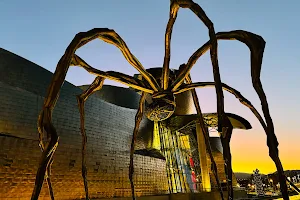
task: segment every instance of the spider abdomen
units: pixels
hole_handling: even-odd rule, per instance
[[[154,121],[162,121],[170,117],[174,113],[176,106],[175,102],[175,98],[173,94],[169,95],[167,95],[163,97],[159,98],[152,98],[152,102],[150,104],[146,104],[145,107],[145,114],[149,120]]]

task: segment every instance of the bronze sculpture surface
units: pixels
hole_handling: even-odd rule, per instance
[[[226,32],[215,32],[213,24],[199,5],[191,0],[170,0],[170,13],[165,35],[165,55],[160,79],[156,79],[149,73],[145,69],[135,56],[131,53],[123,39],[113,30],[105,28],[96,28],[86,32],[80,32],[74,38],[59,61],[47,93],[38,121],[38,130],[40,137],[40,146],[43,152],[36,178],[34,190],[32,196],[32,200],[38,199],[45,178],[47,181],[51,197],[54,200],[54,194],[51,185],[50,175],[53,156],[58,145],[59,137],[52,123],[52,113],[58,98],[60,89],[65,80],[66,74],[70,66],[80,66],[90,73],[96,75],[95,80],[85,92],[77,96],[81,122],[82,144],[82,173],[86,195],[86,199],[89,199],[87,177],[87,171],[85,166],[86,136],[84,125],[84,104],[88,97],[101,88],[105,79],[117,81],[142,92],[138,111],[135,119],[136,121],[131,144],[130,155],[129,178],[131,183],[132,195],[134,200],[134,187],[132,178],[133,174],[133,162],[134,144],[138,130],[143,114],[146,114],[147,118],[154,121],[161,121],[169,118],[173,113],[176,107],[174,95],[190,90],[192,91],[194,101],[199,117],[199,122],[202,128],[210,157],[212,161],[212,168],[218,184],[219,182],[216,167],[212,154],[208,139],[209,135],[205,127],[203,118],[195,88],[207,87],[212,86],[216,88],[217,100],[218,126],[218,131],[222,141],[227,178],[228,192],[228,198],[233,200],[232,175],[230,144],[229,146],[233,128],[229,120],[224,111],[224,106],[223,89],[233,94],[239,99],[241,103],[248,107],[258,119],[266,132],[270,156],[276,165],[279,177],[281,190],[284,200],[289,199],[287,191],[287,187],[282,165],[278,155],[278,142],[274,130],[274,126],[269,111],[267,100],[260,79],[260,75],[265,42],[262,37],[250,32],[242,30],[237,30]],[[252,84],[260,99],[264,116],[264,120],[262,117],[250,102],[245,98],[236,90],[229,86],[221,82],[221,78],[219,72],[217,44],[217,40],[237,40],[247,45],[251,52],[251,70]],[[188,8],[203,22],[208,29],[210,40],[193,53],[187,62],[181,65],[177,74],[170,79],[169,75],[170,51],[171,38],[173,26],[175,22],[179,8]],[[85,61],[75,54],[76,50],[96,38],[100,39],[119,48],[126,59],[133,67],[139,71],[143,78],[138,79],[119,72],[109,71],[105,72],[94,68],[87,64]],[[193,83],[190,76],[190,70],[199,58],[202,55],[209,50],[213,67],[214,82],[199,82]],[[145,95],[151,95],[153,103],[147,105],[144,111]],[[46,148],[42,139],[44,130],[50,139]],[[219,183],[221,199],[224,199],[222,191]]]

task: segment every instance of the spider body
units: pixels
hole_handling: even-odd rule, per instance
[[[173,93],[171,92],[165,92],[165,91],[161,93],[155,93],[151,96],[152,102],[149,104],[146,103],[145,106],[145,114],[149,120],[154,121],[162,121],[167,119],[172,116],[175,111],[176,106],[175,97]]]
[[[170,0],[170,7],[169,18],[165,34],[165,53],[163,63],[163,67],[158,70],[146,70],[138,60],[130,51],[123,39],[113,30],[106,28],[95,28],[85,32],[81,32],[76,35],[67,48],[64,54],[58,62],[56,69],[44,100],[43,108],[38,119],[38,128],[40,144],[43,153],[39,168],[36,176],[35,186],[32,195],[32,200],[37,200],[39,196],[45,178],[47,178],[51,199],[54,200],[54,194],[52,190],[50,178],[51,166],[53,160],[53,156],[58,145],[58,134],[52,122],[52,113],[59,96],[60,89],[64,82],[68,70],[70,66],[80,66],[90,73],[97,76],[94,81],[87,90],[77,96],[78,105],[80,114],[80,126],[82,137],[82,174],[86,196],[89,200],[86,161],[85,157],[87,137],[85,131],[85,125],[84,104],[88,97],[101,88],[105,79],[113,80],[128,86],[141,93],[141,97],[138,110],[135,119],[135,124],[130,149],[129,179],[131,184],[132,198],[135,199],[133,179],[133,162],[134,146],[140,123],[144,114],[152,121],[161,121],[170,117],[174,112],[176,108],[175,95],[191,90],[197,113],[199,124],[202,131],[198,134],[203,134],[212,165],[211,167],[216,179],[216,182],[220,191],[220,199],[224,199],[223,194],[217,172],[217,168],[212,153],[209,141],[209,136],[204,124],[203,118],[195,88],[208,87],[215,87],[217,99],[218,129],[220,135],[223,148],[227,182],[228,199],[233,199],[232,174],[230,146],[230,141],[233,127],[224,110],[224,100],[223,89],[233,94],[243,104],[248,107],[257,118],[266,132],[269,150],[269,154],[277,167],[282,196],[285,200],[289,199],[287,191],[286,179],[281,162],[278,155],[278,144],[268,106],[267,99],[261,84],[260,75],[265,42],[262,37],[250,32],[242,30],[238,30],[216,33],[213,24],[201,7],[196,3],[191,0]],[[262,117],[253,105],[235,89],[221,82],[219,70],[217,45],[218,47],[218,40],[236,40],[246,44],[250,51],[252,84],[260,99],[265,120]],[[171,38],[173,26],[176,20],[179,8],[185,8],[189,9],[204,23],[208,30],[210,40],[208,41],[192,54],[188,61],[180,66],[178,71],[170,70],[169,66],[170,60]],[[100,39],[107,43],[112,44],[118,48],[124,56],[127,61],[140,73],[140,77],[133,77],[122,73],[110,71],[105,72],[94,68],[88,64],[76,54],[76,50],[95,39]],[[190,71],[199,58],[209,50],[213,68],[214,82],[201,82],[193,83],[190,76]],[[46,149],[44,148],[43,139],[44,130],[51,137]]]
[[[175,111],[176,107],[176,101],[174,93],[169,89],[165,90],[159,87],[159,91],[155,92],[152,94],[147,94],[146,96],[145,107],[145,114],[148,119],[152,121],[162,121],[167,119],[172,116],[172,115]],[[152,75],[155,80],[159,83],[162,81],[161,76],[162,72],[162,68],[156,67],[158,68],[152,68],[146,69],[147,72]],[[174,82],[176,76],[177,70],[173,69],[169,69],[169,80],[168,78],[169,85],[173,80]],[[140,80],[145,81],[141,75],[137,75]]]

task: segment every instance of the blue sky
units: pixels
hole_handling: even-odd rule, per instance
[[[164,53],[164,34],[169,15],[169,1],[165,0],[135,0],[125,1],[119,0],[101,1],[97,0],[83,1],[76,0],[52,1],[43,2],[30,0],[26,1],[2,0],[0,4],[0,20],[1,28],[0,47],[15,53],[53,72],[59,59],[76,33],[99,27],[114,29],[125,41],[133,54],[138,58],[145,68],[162,66]],[[263,85],[267,95],[271,112],[280,144],[280,152],[285,168],[300,168],[300,161],[292,161],[289,151],[299,154],[300,150],[298,146],[300,135],[295,125],[300,122],[298,117],[300,112],[299,102],[300,98],[299,88],[300,38],[299,13],[300,1],[294,0],[285,1],[273,0],[260,1],[256,0],[247,1],[229,0],[202,1],[196,0],[214,23],[216,31],[228,31],[236,29],[242,29],[261,35],[267,41],[261,76]],[[236,171],[247,171],[256,166],[264,172],[276,170],[268,157],[265,134],[254,116],[229,94],[225,93],[225,107],[226,111],[238,114],[249,120],[254,128],[249,131],[235,131],[232,141],[233,161],[233,166]],[[260,110],[260,102],[251,84],[249,51],[244,44],[234,41],[220,41],[219,46],[219,62],[222,81],[236,88],[245,96]],[[208,31],[199,19],[189,10],[181,9],[174,27],[171,48],[171,67],[176,68],[187,60],[193,52],[208,40]],[[119,50],[112,46],[98,40],[91,43],[78,50],[78,54],[93,66],[102,70],[115,70],[131,75],[138,72],[126,62]],[[196,81],[212,81],[212,68],[208,52],[196,64],[192,70],[192,78]],[[201,106],[204,112],[216,112],[215,90],[211,89],[198,90]],[[93,81],[93,76],[78,68],[72,67],[67,76],[67,80],[76,85],[88,84]],[[258,163],[247,168],[240,167],[249,162]],[[116,84],[107,80],[106,84]]]

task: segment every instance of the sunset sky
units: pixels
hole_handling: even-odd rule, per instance
[[[87,31],[93,28],[108,28],[113,29],[124,39],[131,51],[139,60],[145,68],[158,67],[162,66],[164,54],[164,37],[165,29],[169,16],[169,0],[112,0],[108,1],[98,0],[83,1],[79,0],[49,1],[33,1],[1,0],[0,5],[0,47],[19,55],[53,72],[59,59],[76,33]],[[214,23],[216,32],[242,29],[261,35],[267,42],[264,57],[261,78],[268,100],[279,143],[280,156],[285,170],[292,169],[300,169],[300,135],[296,125],[300,122],[299,118],[300,110],[300,87],[300,38],[299,13],[300,1],[291,0],[287,3],[279,0],[252,1],[225,0],[204,1],[196,0]],[[225,111],[238,114],[250,121],[254,129],[247,131],[235,130],[231,142],[233,161],[233,171],[238,172],[251,172],[257,168],[263,173],[276,172],[275,166],[268,155],[268,149],[266,145],[266,136],[258,121],[249,110],[242,105],[231,95],[225,92]],[[234,41],[219,41],[219,62],[222,82],[226,83],[240,91],[262,114],[259,98],[252,87],[250,73],[250,52],[244,44]],[[208,31],[201,21],[190,11],[181,9],[174,27],[171,48],[171,68],[177,68],[181,64],[186,62],[193,52],[208,40]],[[137,72],[122,56],[119,50],[113,46],[97,40],[90,43],[78,50],[78,54],[93,66],[102,70],[113,70],[132,75]],[[196,63],[191,72],[194,81],[213,81],[212,68],[208,52]],[[197,90],[203,112],[216,112],[216,98],[214,88]],[[67,76],[67,80],[75,85],[90,84],[93,80],[93,76],[78,68],[72,67]],[[119,85],[108,80],[106,84]]]

